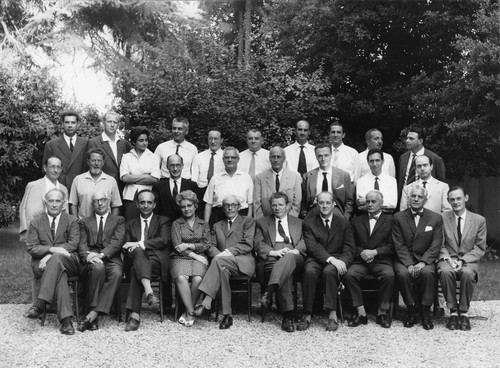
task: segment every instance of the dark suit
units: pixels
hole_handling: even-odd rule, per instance
[[[257,225],[254,243],[255,250],[259,258],[264,261],[264,277],[268,285],[277,284],[279,288],[277,295],[278,305],[283,313],[293,310],[292,291],[293,274],[301,271],[305,260],[306,248],[302,233],[302,220],[289,215],[287,219],[290,238],[290,244],[280,243],[276,243],[276,217],[272,215],[257,220]],[[301,253],[297,255],[289,253],[280,258],[268,256],[270,251],[283,249],[285,247],[292,249],[296,249]]]
[[[356,252],[355,257],[345,276],[346,285],[350,293],[354,307],[358,307],[363,305],[363,300],[360,282],[365,275],[373,275],[378,279],[379,293],[379,304],[382,309],[388,310],[390,306],[390,300],[393,292],[395,280],[395,275],[393,269],[393,258],[394,252],[391,235],[392,229],[392,216],[387,214],[381,213],[370,235],[369,215],[367,214],[354,218],[352,222],[352,229],[356,246]],[[362,260],[360,253],[367,249],[372,250],[377,250],[378,254],[375,257],[372,262],[368,263]]]
[[[70,151],[70,149],[63,136],[47,141],[45,145],[43,157],[43,162],[46,162],[47,159],[52,156],[57,156],[62,162],[62,171],[58,180],[62,184],[67,188],[69,193],[71,190],[71,185],[75,177],[88,170],[86,157],[88,149],[88,140],[77,136],[73,152]]]
[[[237,215],[229,231],[227,220],[222,220],[213,225],[217,242],[217,249],[210,247],[209,255],[214,257],[198,289],[215,300],[219,288],[221,289],[222,311],[224,315],[232,314],[231,301],[231,291],[229,281],[231,275],[243,274],[252,277],[255,270],[255,260],[252,253],[255,228],[255,222],[252,217],[241,216]],[[228,249],[232,256],[217,256],[215,255]]]
[[[394,268],[397,278],[398,283],[406,305],[411,305],[415,304],[415,297],[412,286],[412,282],[416,282],[422,296],[422,305],[429,306],[433,304],[435,292],[435,262],[438,256],[443,240],[443,221],[441,215],[427,209],[423,209],[423,214],[420,219],[417,228],[410,208],[394,215],[392,231],[392,238],[397,257],[394,263]],[[422,268],[420,276],[415,279],[413,279],[408,270],[408,266],[417,264],[421,261],[427,264]]]
[[[156,196],[156,204],[155,213],[159,215],[168,217],[172,222],[181,217],[182,214],[172,195],[172,190],[170,187],[170,182],[168,178],[164,178],[154,184],[152,189]],[[198,195],[198,187],[196,182],[182,178],[178,191],[179,193],[186,190],[190,190]],[[199,214],[200,206],[196,212],[196,214],[201,218],[203,214]],[[201,198],[199,198],[200,202]]]
[[[159,276],[162,282],[167,282],[169,273],[169,245],[171,237],[171,220],[165,217],[153,214],[150,221],[148,235],[148,239],[144,241],[145,250],[139,247],[132,252],[127,252],[126,255],[131,257],[133,266],[131,270],[129,292],[126,304],[126,308],[136,313],[140,313],[143,288],[140,279],[145,278],[150,279],[155,276]],[[126,223],[125,242],[138,242],[142,239],[141,232],[141,224],[142,218],[138,217]]]
[[[68,284],[68,276],[77,276],[80,270],[80,265],[77,252],[80,236],[79,226],[77,218],[62,211],[55,236],[53,237],[51,231],[51,224],[47,214],[43,214],[33,220],[30,224],[27,243],[27,248],[28,252],[32,257],[32,267],[35,277],[41,278],[41,286],[37,298],[45,303],[51,304],[55,298],[57,305],[57,314],[60,321],[67,317],[72,317],[73,313]],[[52,254],[46,265],[45,271],[40,270],[39,265],[41,259],[50,254],[50,247],[61,247],[65,249],[70,253],[70,257],[58,253]],[[42,308],[43,305],[36,305]]]
[[[328,258],[332,256],[344,262],[348,268],[354,257],[356,249],[354,242],[353,234],[349,222],[343,217],[334,215],[332,221],[329,233],[326,229],[319,213],[317,215],[306,218],[303,224],[303,236],[305,241],[308,257],[305,262],[302,280],[302,285],[304,304],[304,313],[308,314],[312,313],[317,283],[322,275],[326,297],[325,307],[332,311],[337,309],[337,297],[339,277],[338,270],[332,265],[326,262]]]
[[[88,305],[90,309],[101,313],[108,314],[113,301],[116,290],[122,278],[122,270],[121,249],[124,243],[125,237],[125,219],[120,216],[115,216],[109,213],[103,229],[102,245],[96,244],[98,233],[98,223],[95,215],[84,218],[81,222],[80,233],[81,231],[79,253],[81,261],[86,265],[84,274],[88,277]],[[86,262],[87,256],[89,252],[104,253],[103,263],[98,263],[92,264]]]

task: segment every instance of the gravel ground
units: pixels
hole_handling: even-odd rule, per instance
[[[325,315],[314,317],[310,329],[304,332],[286,333],[280,330],[280,317],[273,313],[268,314],[264,325],[254,312],[252,324],[248,322],[244,314],[236,315],[234,326],[228,330],[219,330],[217,323],[205,319],[197,321],[192,328],[187,328],[173,321],[170,315],[162,325],[157,316],[149,312],[144,313],[140,328],[137,332],[124,332],[124,324],[110,317],[101,318],[99,331],[81,333],[77,331],[74,336],[64,336],[59,333],[55,315],[49,315],[44,328],[36,321],[26,319],[22,315],[30,305],[0,305],[0,367],[226,367],[397,367],[500,367],[500,301],[477,301],[472,304],[470,312],[472,328],[470,332],[450,331],[445,328],[446,318],[435,319],[435,330],[425,331],[419,325],[411,329],[404,328],[400,320],[394,321],[392,328],[387,330],[376,325],[372,315],[367,326],[350,328],[344,323],[334,334],[324,331]]]

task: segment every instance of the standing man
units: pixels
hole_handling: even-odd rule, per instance
[[[131,145],[127,140],[121,139],[117,133],[122,117],[122,116],[113,111],[109,111],[104,114],[102,125],[104,130],[101,135],[95,137],[89,140],[89,149],[94,148],[101,148],[106,154],[107,158],[104,163],[103,172],[116,180],[121,196],[124,186],[120,178],[120,167],[122,156],[131,150]]]
[[[382,212],[384,198],[382,192],[375,190],[371,190],[366,195],[365,203],[368,213],[354,218],[352,222],[352,227],[356,249],[354,261],[349,267],[345,276],[345,282],[351,296],[353,306],[356,310],[352,320],[347,324],[351,327],[356,327],[362,324],[366,325],[368,321],[363,301],[363,296],[360,284],[364,276],[371,275],[377,277],[379,293],[379,305],[376,323],[385,328],[390,328],[392,316],[388,315],[395,282],[395,275],[393,269],[393,259],[394,251],[391,238],[392,222],[392,216]]]
[[[414,293],[413,284],[417,285],[421,296],[422,314],[422,325],[425,330],[434,329],[430,311],[430,307],[434,301],[436,284],[435,265],[443,240],[442,228],[443,222],[441,215],[424,208],[427,197],[426,189],[419,185],[414,185],[410,192],[410,207],[404,211],[396,213],[394,217],[392,236],[394,247],[398,257],[393,264],[399,287],[408,311],[404,324],[405,327],[414,327],[417,317],[417,301]]]
[[[154,153],[160,158],[160,162],[162,178],[168,178],[169,174],[167,160],[170,155],[177,154],[183,158],[184,165],[181,176],[186,179],[191,179],[191,165],[194,158],[198,153],[197,147],[184,139],[189,132],[189,122],[187,118],[183,117],[178,117],[173,119],[172,126],[172,133],[173,139],[158,145]]]
[[[58,180],[70,191],[72,183],[75,177],[83,172],[87,169],[85,157],[88,148],[88,140],[84,138],[78,137],[76,133],[79,125],[80,119],[79,113],[74,110],[65,110],[59,113],[62,121],[63,135],[57,138],[48,141],[45,145],[42,162],[47,162],[48,158],[54,156],[59,157],[62,162],[62,171]]]
[[[260,130],[252,129],[247,132],[247,136],[246,138],[248,149],[240,153],[240,157],[239,170],[249,174],[254,182],[256,177],[259,174],[270,168],[269,155],[269,151],[262,148],[262,146],[264,139]]]
[[[151,285],[151,279],[158,276],[161,282],[167,282],[169,269],[169,251],[168,246],[171,236],[171,221],[167,218],[152,213],[156,205],[154,193],[148,189],[142,189],[137,196],[137,205],[140,212],[140,216],[126,223],[125,243],[123,248],[127,256],[132,259],[133,267],[131,271],[130,286],[126,306],[127,312],[130,317],[125,328],[125,332],[138,330],[140,323],[140,314],[142,297],[144,291],[148,305],[152,306],[158,303],[158,299],[154,294]]]
[[[315,148],[316,158],[319,164],[319,168],[314,169],[306,173],[303,178],[302,185],[302,194],[301,217],[304,218],[311,211],[317,210],[316,202],[317,194],[324,191],[330,192],[334,197],[336,208],[338,205],[338,211],[343,214],[348,221],[353,213],[353,189],[349,175],[346,171],[336,168],[331,165],[331,146],[327,143],[320,143]]]
[[[73,335],[75,331],[72,323],[73,312],[67,277],[78,275],[80,266],[77,251],[80,235],[78,219],[63,210],[66,200],[64,192],[59,189],[51,189],[45,195],[46,214],[42,214],[31,222],[28,236],[27,249],[32,258],[32,268],[36,278],[41,278],[41,285],[40,290],[33,304],[24,316],[30,318],[39,318],[42,314],[46,304],[51,304],[55,299],[58,319],[61,323],[60,332],[67,335]]]
[[[372,128],[365,133],[365,139],[367,144],[367,148],[359,154],[360,178],[371,171],[368,164],[368,151],[375,149],[382,150],[383,142],[383,136],[381,131],[377,129]],[[395,178],[396,174],[394,159],[389,153],[383,152],[384,162],[382,166],[382,172]]]
[[[78,175],[75,179],[70,192],[70,213],[75,216],[81,219],[88,217],[94,214],[94,209],[92,205],[92,197],[95,192],[106,192],[107,198],[111,198],[110,206],[112,215],[119,215],[120,208],[122,204],[116,180],[102,171],[106,157],[104,151],[99,148],[93,148],[88,151],[87,156],[87,162],[90,169],[88,172]]]
[[[289,215],[291,204],[287,195],[282,192],[275,192],[269,199],[270,205],[273,211],[272,215],[258,219],[255,237],[255,250],[257,254],[264,262],[264,280],[267,285],[266,290],[258,302],[266,309],[270,308],[272,301],[272,295],[276,292],[278,305],[283,315],[282,330],[289,332],[295,332],[294,319],[294,308],[292,291],[293,275],[301,271],[304,264],[306,253],[306,247],[302,235],[302,220]]]
[[[470,321],[467,314],[473,294],[474,286],[478,279],[479,260],[485,255],[487,232],[485,217],[466,210],[466,204],[469,198],[463,187],[456,186],[449,189],[448,198],[453,210],[443,213],[444,231],[444,243],[439,255],[438,272],[447,304],[450,309],[450,317],[447,323],[446,327],[451,330],[459,329],[463,331],[471,330]],[[460,280],[460,296],[458,301],[456,294],[456,280]]]
[[[310,171],[318,166],[314,150],[314,146],[309,143],[308,141],[310,133],[310,124],[305,120],[301,120],[296,123],[295,132],[296,142],[284,148],[287,158],[286,162],[288,169],[298,172],[301,177],[307,172]]]
[[[95,214],[85,218],[81,221],[81,231],[79,253],[81,261],[85,266],[83,273],[88,281],[87,303],[89,312],[84,320],[78,322],[78,330],[82,332],[89,330],[98,330],[98,313],[108,315],[117,289],[122,278],[122,270],[121,249],[125,239],[125,218],[111,214],[109,208],[110,199],[105,192],[96,192],[92,197],[92,204]]]
[[[284,192],[290,200],[291,204],[290,215],[298,217],[300,213],[301,201],[302,199],[301,176],[296,172],[283,167],[286,160],[285,150],[278,146],[271,148],[269,155],[269,159],[271,163],[271,169],[265,171],[256,177],[254,189],[254,217],[257,218],[265,216],[270,216],[273,212],[269,199],[274,192]]]
[[[202,304],[198,305],[194,312],[196,316],[201,316],[204,310],[210,310],[212,302],[216,297],[220,288],[221,292],[221,297],[223,318],[219,326],[220,329],[227,329],[231,327],[233,323],[231,300],[230,277],[233,275],[245,275],[250,277],[254,274],[255,268],[255,260],[252,252],[255,229],[255,221],[251,217],[239,215],[240,201],[238,197],[234,195],[230,195],[223,200],[223,209],[227,219],[214,223],[214,229],[217,241],[217,248],[209,267],[198,289],[205,294]]]
[[[334,198],[331,192],[319,192],[316,202],[319,210],[314,216],[308,216],[303,222],[303,234],[307,250],[308,257],[305,262],[302,283],[304,311],[302,320],[297,326],[297,330],[307,330],[310,325],[317,285],[321,278],[325,293],[325,307],[329,312],[328,321],[326,331],[334,331],[338,330],[337,307],[337,297],[340,280],[353,260],[356,248],[350,224],[345,218],[334,214]]]
[[[343,141],[345,134],[343,126],[338,122],[333,122],[330,126],[329,136],[331,145],[332,155],[332,166],[336,168],[341,169],[349,173],[352,184],[356,182],[360,175],[359,158],[358,152],[353,148],[344,144]]]

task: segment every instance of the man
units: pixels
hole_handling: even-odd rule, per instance
[[[257,225],[255,237],[255,250],[257,254],[264,262],[264,279],[267,285],[266,290],[258,302],[266,309],[270,308],[273,293],[277,294],[278,305],[283,315],[281,329],[287,332],[294,332],[294,308],[292,292],[293,274],[302,270],[306,254],[306,247],[302,235],[302,220],[289,215],[291,204],[287,195],[281,191],[272,194],[269,200],[273,214],[257,220]]]
[[[370,169],[368,163],[368,151],[375,149],[382,150],[383,142],[383,136],[381,131],[377,129],[371,129],[366,132],[365,136],[365,140],[367,144],[367,148],[363,151],[359,153],[359,157],[360,177],[361,177],[370,172]],[[395,178],[396,174],[394,159],[389,153],[383,152],[384,162],[382,166],[382,172]]]
[[[445,166],[441,157],[428,149],[424,148],[423,144],[425,139],[425,134],[423,130],[417,127],[409,128],[405,141],[407,152],[401,155],[399,160],[398,183],[398,194],[401,194],[403,187],[417,180],[416,171],[415,160],[417,156],[425,155],[431,158],[431,159],[434,164],[432,170],[432,176],[438,180],[446,183]]]
[[[342,125],[338,122],[333,122],[330,126],[329,134],[332,154],[332,166],[336,168],[341,169],[348,172],[352,183],[356,183],[356,182],[360,175],[359,160],[358,152],[353,148],[348,146],[343,143],[343,139],[345,138],[345,133]]]
[[[271,169],[267,170],[256,177],[254,189],[254,218],[272,215],[273,211],[270,205],[269,199],[274,192],[281,192],[285,193],[291,202],[290,214],[295,217],[299,217],[302,197],[301,176],[296,172],[283,167],[286,160],[285,150],[278,146],[271,148],[269,155],[269,159],[271,163]]]
[[[202,304],[196,307],[194,314],[200,317],[204,310],[210,310],[212,301],[216,298],[219,288],[221,291],[221,297],[223,318],[219,326],[220,329],[228,329],[233,325],[233,321],[231,303],[231,292],[229,280],[232,275],[245,275],[250,277],[254,274],[255,268],[255,260],[252,253],[255,228],[255,221],[250,217],[237,215],[240,208],[240,199],[234,195],[230,195],[223,200],[223,207],[226,218],[214,224],[214,230],[217,242],[217,249],[214,250],[215,254],[205,275],[198,289],[205,294]]]
[[[404,324],[405,327],[413,327],[417,319],[416,300],[412,284],[416,284],[422,297],[421,303],[422,307],[422,326],[426,331],[434,328],[430,312],[430,308],[434,300],[436,279],[435,272],[435,263],[441,247],[443,238],[442,231],[443,221],[441,215],[424,208],[427,197],[427,191],[423,186],[415,185],[410,192],[410,207],[404,211],[396,213],[393,224],[392,235],[393,242],[398,258],[393,262],[398,284],[408,311]]]
[[[83,275],[88,279],[87,292],[87,303],[89,312],[84,320],[78,322],[78,330],[82,332],[89,330],[98,330],[98,314],[109,314],[116,290],[122,280],[122,268],[121,249],[125,239],[125,218],[111,214],[109,208],[110,197],[104,192],[96,192],[92,197],[92,204],[95,214],[85,218],[81,221],[81,231],[79,253],[81,261],[86,266]]]
[[[167,160],[170,155],[177,154],[183,158],[184,165],[181,176],[186,179],[191,179],[191,165],[194,158],[198,153],[197,147],[184,139],[189,132],[189,122],[187,118],[181,117],[173,118],[172,127],[172,133],[173,139],[158,145],[154,153],[160,158],[162,178],[169,178],[169,173],[167,165]]]
[[[120,167],[122,156],[131,150],[131,145],[127,140],[121,139],[117,133],[122,119],[122,116],[113,111],[109,111],[104,114],[102,124],[103,130],[102,134],[89,140],[89,149],[94,148],[102,148],[106,154],[107,158],[104,163],[103,172],[115,179],[120,190],[120,196],[124,186],[120,178]]]
[[[27,239],[30,222],[35,218],[46,212],[44,200],[45,195],[49,190],[54,188],[59,189],[63,192],[66,198],[68,197],[68,193],[67,188],[58,181],[59,178],[62,171],[62,162],[58,157],[50,156],[44,163],[43,168],[46,175],[42,178],[28,183],[19,208],[20,228],[19,226],[20,241],[26,241]],[[67,212],[69,208],[66,201],[63,209]]]
[[[58,180],[70,191],[72,183],[75,177],[85,171],[87,167],[85,159],[85,155],[87,151],[88,143],[87,139],[81,138],[76,135],[80,120],[80,115],[75,110],[65,110],[59,113],[62,121],[63,135],[49,141],[45,144],[42,162],[47,162],[48,158],[54,156],[59,157],[62,162],[62,171]]]
[[[288,168],[293,171],[297,171],[301,177],[307,172],[310,171],[318,166],[314,150],[314,146],[308,142],[310,131],[310,124],[305,120],[301,120],[296,123],[295,132],[296,142],[284,148],[287,159],[286,163]]]
[[[240,159],[239,170],[249,174],[254,182],[256,177],[259,174],[270,168],[269,155],[269,151],[261,147],[264,141],[261,131],[256,129],[252,129],[247,132],[246,138],[248,149],[240,153]]]
[[[158,303],[158,299],[154,294],[151,285],[151,279],[158,276],[161,282],[167,282],[169,273],[169,250],[168,245],[171,235],[171,221],[167,218],[152,213],[156,205],[154,193],[148,189],[142,189],[137,196],[137,204],[141,216],[126,223],[125,243],[122,248],[132,260],[131,278],[126,307],[129,318],[124,331],[134,331],[138,329],[140,324],[140,314],[143,291],[148,305],[152,306]]]
[[[31,307],[24,315],[29,318],[39,318],[42,314],[46,304],[51,304],[55,299],[58,319],[61,323],[60,332],[67,335],[73,335],[75,331],[72,322],[73,312],[67,277],[78,275],[79,271],[79,262],[77,251],[80,236],[78,219],[63,210],[66,200],[63,190],[53,188],[45,194],[45,201],[46,213],[34,219],[30,225],[27,244],[28,253],[32,256],[32,267],[35,277],[41,278],[41,287],[36,299]]]
[[[221,148],[222,139],[220,130],[211,130],[208,134],[208,149],[196,155],[192,163],[191,172],[192,175],[191,180],[197,183],[201,199],[203,196],[210,180],[215,174],[221,174],[224,170],[224,165],[222,157],[223,152]]]
[[[239,214],[245,216],[252,216],[253,192],[253,182],[249,174],[240,171],[238,167],[239,159],[239,151],[233,147],[226,147],[223,152],[223,159],[225,170],[220,174],[214,175],[210,181],[203,199],[205,203],[204,220],[212,225],[220,220],[224,219],[224,214],[222,208],[222,199],[230,195],[235,195],[241,198]]]
[[[391,238],[392,222],[392,216],[382,212],[384,197],[380,191],[372,190],[366,194],[365,202],[368,213],[354,218],[352,222],[352,227],[356,249],[354,261],[349,267],[345,276],[345,282],[351,296],[353,306],[356,310],[352,320],[347,324],[351,327],[356,327],[362,324],[366,325],[368,321],[364,305],[362,292],[360,284],[364,276],[371,275],[377,277],[379,293],[379,304],[376,323],[385,328],[390,328],[392,316],[388,315],[395,282],[395,276],[392,265],[394,251]]]
[[[182,215],[180,210],[176,203],[175,199],[178,193],[186,190],[190,190],[196,193],[198,188],[195,182],[181,177],[184,165],[183,163],[183,159],[180,155],[172,154],[167,159],[167,166],[169,173],[169,178],[163,179],[154,184],[152,189],[155,194],[157,200],[157,204],[155,210],[156,214],[167,217],[173,222]]]
[[[326,143],[321,143],[315,147],[316,158],[319,164],[319,168],[314,169],[306,173],[303,178],[302,185],[302,193],[301,216],[303,218],[311,211],[317,210],[316,202],[317,194],[323,191],[331,192],[335,200],[335,206],[339,206],[338,211],[343,214],[345,218],[349,220],[353,211],[353,189],[349,175],[346,171],[336,168],[331,165],[331,146]]]
[[[452,211],[443,213],[444,231],[444,243],[439,255],[438,272],[447,304],[450,309],[450,317],[447,323],[446,327],[451,330],[459,329],[463,331],[471,330],[470,321],[467,314],[473,294],[474,284],[477,283],[479,262],[486,250],[487,231],[485,218],[466,209],[466,204],[469,198],[463,187],[455,186],[448,191],[448,199],[452,207]],[[456,280],[460,280],[460,296],[458,301],[456,294]]]
[[[303,301],[303,317],[296,330],[307,330],[310,325],[317,285],[321,277],[325,292],[325,307],[329,312],[326,331],[334,331],[338,330],[337,309],[337,296],[340,279],[346,272],[354,257],[356,249],[350,224],[344,217],[334,214],[334,197],[332,193],[323,191],[318,194],[316,202],[319,210],[314,216],[308,216],[303,222],[303,234],[307,250],[308,257],[305,262],[302,279]]]
[[[94,210],[92,206],[92,197],[95,192],[105,192],[111,200],[110,205],[112,215],[119,215],[120,208],[122,204],[116,180],[102,171],[106,156],[103,150],[99,148],[93,148],[88,151],[87,156],[87,162],[90,169],[88,172],[78,175],[75,179],[70,192],[70,213],[75,216],[81,219],[88,217],[94,214]]]
[[[448,184],[440,181],[432,177],[432,173],[434,165],[430,156],[424,155],[420,155],[415,160],[416,171],[418,176],[418,179],[412,183],[404,187],[401,198],[400,210],[403,211],[408,208],[409,198],[409,194],[413,186],[420,185],[427,189],[428,197],[424,207],[437,213],[442,213],[451,210],[450,204],[448,201],[447,196],[449,188]]]
[[[368,164],[370,168],[370,172],[361,177],[356,184],[356,203],[359,211],[366,211],[366,204],[365,199],[368,192],[372,190],[377,190],[381,192],[383,196],[383,211],[392,212],[396,207],[398,201],[397,190],[397,183],[395,178],[383,172],[383,167],[385,160],[385,154],[378,149],[373,149],[368,152],[367,158]]]

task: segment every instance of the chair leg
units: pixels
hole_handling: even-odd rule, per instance
[[[180,298],[177,287],[178,286],[174,285],[175,291],[175,306],[174,315],[174,319],[176,322],[179,318],[179,298]]]
[[[161,279],[157,282],[159,282],[159,289],[160,311],[160,320],[162,324],[164,320],[163,299],[163,292],[164,294],[163,286],[163,282]]]
[[[79,292],[79,281],[77,280],[75,280],[73,286],[73,298],[76,309],[76,320],[78,321],[80,320],[79,311],[78,290]]]
[[[293,294],[294,312],[295,316],[297,316],[298,306],[298,285],[297,281],[294,280],[293,283]]]
[[[41,318],[41,326],[43,327],[45,325],[47,310],[47,306],[45,302],[43,309],[43,312]]]
[[[118,285],[115,295],[114,301],[115,307],[115,314],[118,321],[119,322],[123,322],[122,314],[121,301],[122,300],[121,295],[122,297],[121,290],[121,281]]]
[[[247,279],[247,296],[248,318],[248,322],[251,322],[252,303],[252,285],[250,279],[251,278]]]

